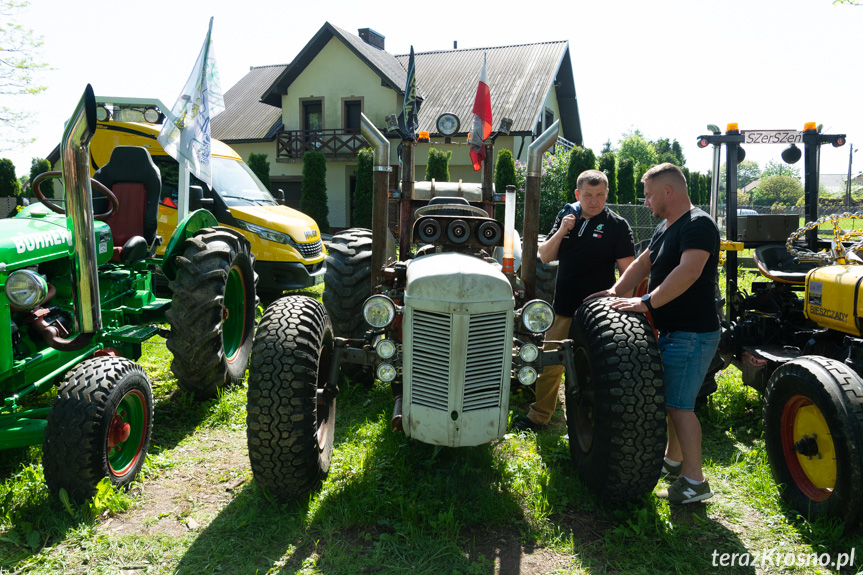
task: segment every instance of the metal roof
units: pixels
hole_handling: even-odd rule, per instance
[[[281,117],[282,111],[280,107],[275,107],[260,101],[260,95],[273,84],[276,78],[284,72],[286,65],[271,65],[251,68],[247,74],[224,94],[225,110],[211,119],[211,133],[214,138],[224,141],[236,142],[273,139],[277,130],[281,129],[282,125]]]
[[[534,129],[552,85],[557,86],[557,95],[565,138],[581,144],[581,135],[568,44],[565,40],[511,46],[415,53],[417,83],[425,97],[419,112],[419,129],[436,133],[436,120],[440,114],[447,112],[456,114],[461,122],[460,133],[467,133],[470,129],[473,105],[484,55],[486,60],[495,130],[501,118],[508,117],[513,120],[512,133],[531,133]],[[409,55],[400,55],[395,58],[406,68]]]

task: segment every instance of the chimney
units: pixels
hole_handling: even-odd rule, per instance
[[[385,37],[382,35],[369,28],[363,28],[358,30],[359,37],[368,44],[381,50],[385,50]]]
[[[457,41],[453,41],[453,49],[456,50],[457,48]]]

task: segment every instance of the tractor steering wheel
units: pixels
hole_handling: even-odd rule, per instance
[[[40,184],[44,181],[51,178],[58,178],[62,177],[62,171],[51,171],[43,173],[36,177],[31,186],[34,194],[38,200],[52,211],[61,215],[65,215],[66,211],[60,207],[45,198],[40,189]],[[100,182],[91,178],[91,185],[93,185],[108,198],[110,205],[109,210],[104,213],[94,215],[94,219],[104,221],[119,210],[119,202],[115,194]]]

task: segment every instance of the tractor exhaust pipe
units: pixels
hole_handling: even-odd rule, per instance
[[[97,268],[97,259],[89,166],[89,144],[96,127],[96,102],[92,87],[88,84],[81,99],[66,126],[61,144],[66,205],[67,225],[72,235],[74,276],[73,297],[75,308],[76,330],[83,334],[91,334],[100,330],[102,325]]]
[[[536,267],[538,246],[540,198],[540,186],[543,154],[556,143],[559,133],[559,119],[531,143],[528,149],[524,225],[524,238],[522,250],[521,275],[525,289],[525,296],[527,301],[534,299],[536,291]]]
[[[374,158],[373,174],[372,238],[373,246],[371,264],[371,293],[375,293],[375,288],[382,284],[382,271],[386,263],[388,220],[388,191],[390,167],[388,164],[390,148],[389,142],[365,115],[361,113],[361,133],[373,148]]]

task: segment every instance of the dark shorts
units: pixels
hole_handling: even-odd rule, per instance
[[[664,373],[666,407],[686,411],[694,411],[695,401],[719,344],[721,329],[714,332],[702,333],[676,331],[660,334],[658,341]]]

